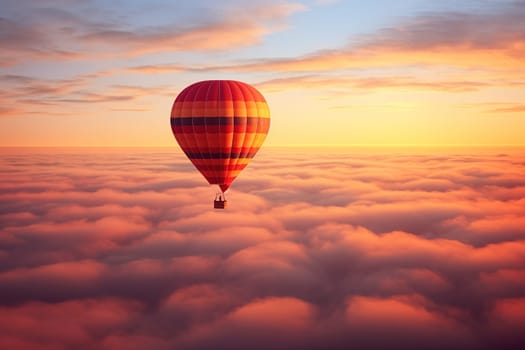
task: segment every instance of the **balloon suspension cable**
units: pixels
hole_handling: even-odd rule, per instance
[[[216,192],[215,201],[226,201],[225,192],[219,191]]]
[[[220,191],[221,192],[217,191],[216,194],[214,202],[214,208],[217,209],[225,209],[227,205],[227,200],[226,200],[224,192]]]

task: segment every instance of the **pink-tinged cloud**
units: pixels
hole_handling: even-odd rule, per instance
[[[500,321],[504,324],[501,325],[509,325],[516,329],[522,329],[525,325],[525,298],[509,298],[498,300],[495,305],[493,312],[495,317],[495,321]]]
[[[376,78],[370,77],[353,77],[344,74],[336,77],[328,77],[321,75],[317,75],[299,76],[273,79],[257,83],[256,86],[265,91],[273,92],[291,90],[299,88],[304,89],[312,89],[316,90],[330,87],[330,89],[363,90],[393,89],[410,90],[429,90],[449,92],[465,92],[478,90],[487,87],[491,85],[495,86],[499,83],[490,83],[482,81],[468,80],[453,80],[449,78],[437,80],[412,77],[401,77],[397,76]],[[506,82],[500,82],[501,85],[506,85]]]
[[[525,5],[522,0],[503,4],[487,13],[479,12],[472,13],[462,12],[429,12],[406,19],[394,26],[380,30],[367,36],[357,43],[353,43],[335,50],[322,50],[308,54],[298,58],[273,58],[232,66],[225,69],[246,70],[292,71],[313,72],[345,69],[343,68],[420,65],[444,65],[467,68],[472,66],[490,69],[497,67],[504,69],[513,69],[519,73],[525,53],[523,48],[525,28],[522,19],[525,12]]]
[[[425,305],[425,300],[417,297],[401,295],[389,298],[382,298],[362,296],[356,296],[348,299],[346,313],[347,322],[356,339],[356,343],[366,342],[370,348],[384,348],[385,339],[397,338],[395,348],[413,348],[425,342],[429,348],[438,348],[445,346],[444,339],[454,339],[457,348],[478,348],[481,344],[473,338],[465,326],[450,316],[454,315],[453,311],[445,310],[434,311],[431,305]]]
[[[313,158],[308,150],[281,151],[269,150],[255,159],[232,185],[229,209],[217,212],[211,207],[215,192],[177,150],[52,150],[36,152],[12,149],[3,151],[1,162],[0,303],[0,342],[14,349],[206,349],[210,348],[247,349],[346,349],[350,346],[369,349],[434,349],[511,349],[522,341],[525,258],[525,233],[521,217],[525,209],[524,151],[510,150],[370,151],[326,152],[322,158]]]
[[[242,349],[248,347],[255,349],[263,349],[273,343],[272,348],[281,349],[292,347],[302,347],[306,345],[305,339],[314,328],[317,309],[312,305],[297,298],[285,297],[283,298],[269,298],[254,300],[230,312],[221,319],[209,324],[196,327],[181,337],[179,347],[190,349],[202,349],[211,347],[216,344],[233,349]]]
[[[519,348],[525,337],[523,335],[523,327],[525,327],[525,300],[522,296],[514,298],[503,298],[496,301],[492,311],[490,324],[488,329],[491,335],[489,343],[495,347],[500,347],[512,349],[515,348]]]
[[[525,113],[525,105],[519,104],[511,104],[509,105],[496,108],[489,110],[489,112],[494,113]]]
[[[237,306],[239,302],[233,292],[229,291],[223,287],[212,284],[196,284],[181,288],[176,290],[164,301],[160,312],[167,317],[171,318],[173,322],[177,324],[179,328],[187,330],[196,325],[200,324],[204,324],[221,317],[232,309]]]
[[[143,307],[137,302],[130,300],[104,299],[86,299],[51,304],[36,302],[30,302],[20,306],[0,307],[0,337],[3,346],[8,346],[12,349],[64,349],[71,347],[82,349],[86,348],[97,348],[107,335],[120,328],[131,325],[134,318],[143,311]]]
[[[300,3],[267,1],[263,2],[253,2],[240,8],[235,1],[222,3],[220,7],[203,6],[201,16],[183,15],[189,9],[183,4],[170,4],[166,10],[174,13],[171,23],[157,23],[145,27],[109,10],[102,13],[100,7],[93,3],[79,4],[71,4],[67,10],[58,4],[50,4],[48,9],[29,4],[17,7],[12,5],[7,7],[12,18],[0,18],[0,36],[4,49],[0,55],[0,66],[11,66],[24,61],[61,61],[75,59],[94,59],[137,56],[149,53],[186,51],[190,52],[237,49],[260,43],[264,35],[283,29],[290,15],[299,11],[303,11],[307,8]],[[83,16],[86,8],[81,5],[86,6],[95,16]]]
[[[81,75],[68,79],[42,79],[34,77],[7,74],[0,76],[0,91],[3,92],[0,102],[7,107],[3,107],[0,116],[5,117],[35,115],[69,115],[63,111],[66,105],[68,111],[81,111],[88,104],[100,104],[110,109],[129,109],[134,110],[149,109],[146,99],[159,96],[172,96],[174,87],[165,85],[149,86],[128,85],[116,84],[103,87],[93,85],[93,80],[106,74]],[[133,101],[133,108],[129,108],[129,101]]]

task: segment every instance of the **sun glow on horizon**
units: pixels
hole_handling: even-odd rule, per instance
[[[194,6],[168,5],[181,26],[177,28],[160,7],[151,6],[151,12],[139,15],[140,1],[120,10],[128,17],[122,23],[114,20],[116,13],[113,5],[71,4],[63,17],[32,4],[7,4],[4,9],[7,18],[4,49],[0,55],[0,146],[171,146],[174,141],[169,128],[169,112],[174,99],[186,85],[205,79],[234,79],[252,84],[265,95],[271,111],[272,123],[266,145],[449,145],[522,145],[525,126],[525,84],[522,28],[517,24],[525,14],[525,6],[519,1],[488,2],[482,5],[467,1],[461,7],[431,2],[408,2],[394,11],[405,11],[394,18],[392,14],[373,11],[366,5],[357,8],[345,1],[296,3],[273,0],[268,2],[254,1],[245,7],[254,14],[248,22],[240,16],[235,1],[207,5],[210,17],[196,23]],[[96,18],[79,20],[77,15],[88,9],[98,14]],[[361,25],[353,29],[345,15],[359,16]],[[326,37],[336,30],[331,41],[324,42],[319,33]],[[375,8],[386,6],[385,0],[375,0]],[[319,28],[317,23],[333,23],[333,27]],[[61,25],[71,25],[72,31],[59,30]],[[21,32],[35,33],[33,37],[19,36]],[[99,30],[100,22],[113,30]]]

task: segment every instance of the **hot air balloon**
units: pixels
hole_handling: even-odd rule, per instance
[[[214,200],[214,207],[223,209],[227,203],[224,194],[238,175],[248,164],[262,145],[268,132],[270,124],[270,118],[268,106],[262,94],[252,86],[242,82],[231,80],[208,80],[195,83],[185,88],[176,98],[173,105],[170,118],[172,131],[178,143],[185,154],[210,184],[217,184],[220,189]]]

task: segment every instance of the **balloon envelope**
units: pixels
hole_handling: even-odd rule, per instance
[[[252,86],[238,81],[228,80],[210,80],[195,83],[187,87],[176,97],[171,112],[171,127],[175,138],[186,155],[210,184],[217,184],[224,193],[234,180],[255,155],[264,142],[270,126],[270,118],[268,106],[262,94]]]

